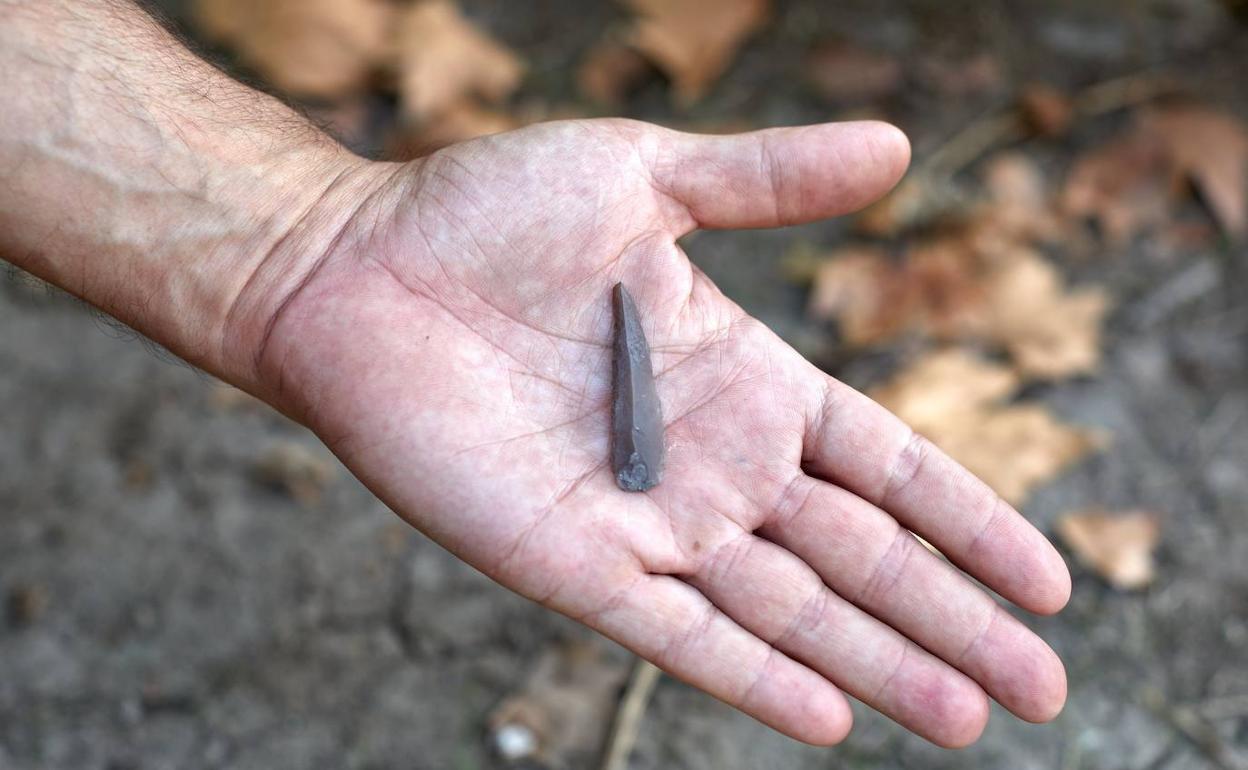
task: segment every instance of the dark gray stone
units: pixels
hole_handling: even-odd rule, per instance
[[[643,332],[634,301],[623,284],[616,284],[613,291],[614,322],[614,366],[612,466],[618,486],[625,491],[645,491],[657,485],[661,478],[663,458],[663,423],[659,399],[655,388],[649,347]]]

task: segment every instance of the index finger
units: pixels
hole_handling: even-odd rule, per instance
[[[834,483],[883,508],[901,524],[937,546],[952,562],[1007,599],[1032,612],[1051,614],[1061,609],[1069,599],[1072,581],[1062,557],[1045,537],[987,485],[891,413],[861,393],[820,372],[824,385],[809,414],[802,461],[810,474]]]

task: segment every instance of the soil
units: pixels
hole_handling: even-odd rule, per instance
[[[403,768],[464,770],[502,767],[487,742],[487,716],[555,641],[590,636],[576,625],[507,592],[404,526],[333,460],[308,432],[259,405],[231,401],[214,382],[79,304],[14,272],[0,282],[0,768],[7,770],[121,770],[128,768]],[[1242,247],[1220,242],[1177,256],[1144,239],[1125,253],[1064,260],[1072,281],[1105,285],[1114,297],[1102,374],[1028,392],[1068,420],[1111,430],[1113,446],[1034,494],[1024,512],[1049,533],[1059,512],[1089,505],[1157,510],[1164,516],[1158,580],[1145,592],[1119,593],[1076,564],[1073,603],[1056,618],[1025,619],[1054,646],[1069,667],[1070,701],[1060,718],[1045,726],[1026,725],[997,708],[982,741],[962,752],[939,750],[864,707],[846,744],[830,750],[802,746],[670,678],[659,682],[629,767],[639,770],[781,768],[934,768],[1191,769],[1248,767],[1248,291],[1248,261]],[[1033,78],[1069,88],[1154,67],[1181,74],[1208,100],[1248,116],[1243,84],[1248,36],[1218,3],[1193,0],[1029,3],[916,0],[907,3],[778,1],[774,25],[747,47],[707,100],[685,113],[670,108],[662,84],[647,86],[630,101],[625,114],[672,124],[784,124],[840,117],[846,110],[818,98],[800,74],[804,51],[815,41],[837,37],[881,49],[907,62],[987,52],[999,63],[1002,87],[951,98],[916,76],[882,110],[911,134],[919,158]],[[860,387],[873,383],[894,364],[896,351],[857,356],[838,348],[832,330],[803,318],[803,290],[784,279],[780,257],[799,240],[825,247],[846,237],[843,221],[780,230],[697,234],[687,249],[725,292],[835,374]],[[468,13],[526,56],[533,67],[521,101],[543,94],[571,99],[574,63],[621,13],[614,5],[563,0],[464,0]],[[329,479],[294,497],[264,481],[256,470],[275,447],[304,446]],[[1111,116],[1078,126],[1070,138],[1021,146],[1058,179],[1077,151],[1110,136],[1121,118]]]

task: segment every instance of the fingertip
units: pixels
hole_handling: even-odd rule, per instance
[[[949,749],[960,749],[971,745],[978,741],[986,728],[990,713],[989,698],[978,686],[962,688],[960,692],[948,698],[943,723],[930,739],[937,745]]]
[[[879,159],[882,165],[890,171],[891,183],[890,188],[900,180],[909,166],[911,159],[911,145],[905,133],[895,125],[882,121],[861,121],[860,124],[871,133],[871,141],[874,147],[874,153]]]
[[[1039,724],[1051,721],[1063,710],[1067,695],[1067,680],[1064,666],[1057,653],[1020,625],[1012,641],[1003,640],[1016,651],[1011,662],[1013,669],[1000,682],[999,692],[993,692],[998,701],[1018,717],[1026,721]]]
[[[924,692],[919,701],[925,705],[922,711],[912,711],[904,723],[933,743],[944,748],[963,748],[976,742],[981,736],[988,722],[990,710],[989,697],[979,685],[964,675],[933,669],[926,685],[920,685],[918,689]]]
[[[1058,613],[1069,603],[1073,588],[1072,578],[1068,566],[1058,551],[1046,539],[1044,547],[1038,548],[1033,551],[1038,555],[1037,562],[1032,569],[1035,577],[1026,591],[1018,599],[1019,606],[1033,613],[1046,616]]]
[[[1049,591],[1044,601],[1040,603],[1035,611],[1039,614],[1046,615],[1056,614],[1066,607],[1072,595],[1073,585],[1071,574],[1065,562],[1054,548],[1051,563],[1051,571],[1048,581]]]
[[[857,210],[881,198],[899,182],[909,165],[911,152],[909,140],[899,128],[887,122],[872,120],[821,124],[815,128],[824,134],[826,158],[832,162],[824,167],[833,188],[841,187],[826,205],[841,213]],[[847,180],[852,183],[842,187]]]
[[[813,695],[807,707],[804,724],[800,735],[795,735],[800,741],[817,746],[832,746],[843,742],[851,730],[853,723],[853,714],[847,700],[839,691],[830,688]]]
[[[1047,656],[1049,660],[1042,666],[1042,672],[1035,677],[1036,685],[1028,700],[1027,707],[1017,714],[1028,722],[1040,724],[1049,722],[1056,718],[1064,708],[1068,694],[1068,685],[1065,668],[1059,657],[1050,649]]]

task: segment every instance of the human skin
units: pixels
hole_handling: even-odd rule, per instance
[[[236,83],[195,58],[141,12],[121,0],[0,0],[0,256],[103,309],[188,361],[258,396],[313,430],[370,489],[412,525],[506,587],[584,623],[683,679],[796,739],[818,744],[838,743],[851,728],[847,692],[943,747],[969,745],[986,726],[989,696],[1021,718],[1042,723],[1059,713],[1067,693],[1063,666],[1048,646],[967,577],[968,573],[1023,610],[1052,614],[1067,602],[1071,581],[1062,559],[1042,535],[978,480],[871,400],[818,370],[722,294],[686,257],[676,240],[697,228],[777,227],[843,214],[882,196],[904,172],[910,153],[903,134],[881,123],[830,124],[709,138],[626,120],[559,121],[457,145],[406,165],[376,163],[354,157],[278,102]],[[611,288],[619,281],[633,293],[649,340],[666,427],[664,482],[644,494],[619,491],[610,470]],[[922,547],[911,530],[941,549],[948,562]]]

